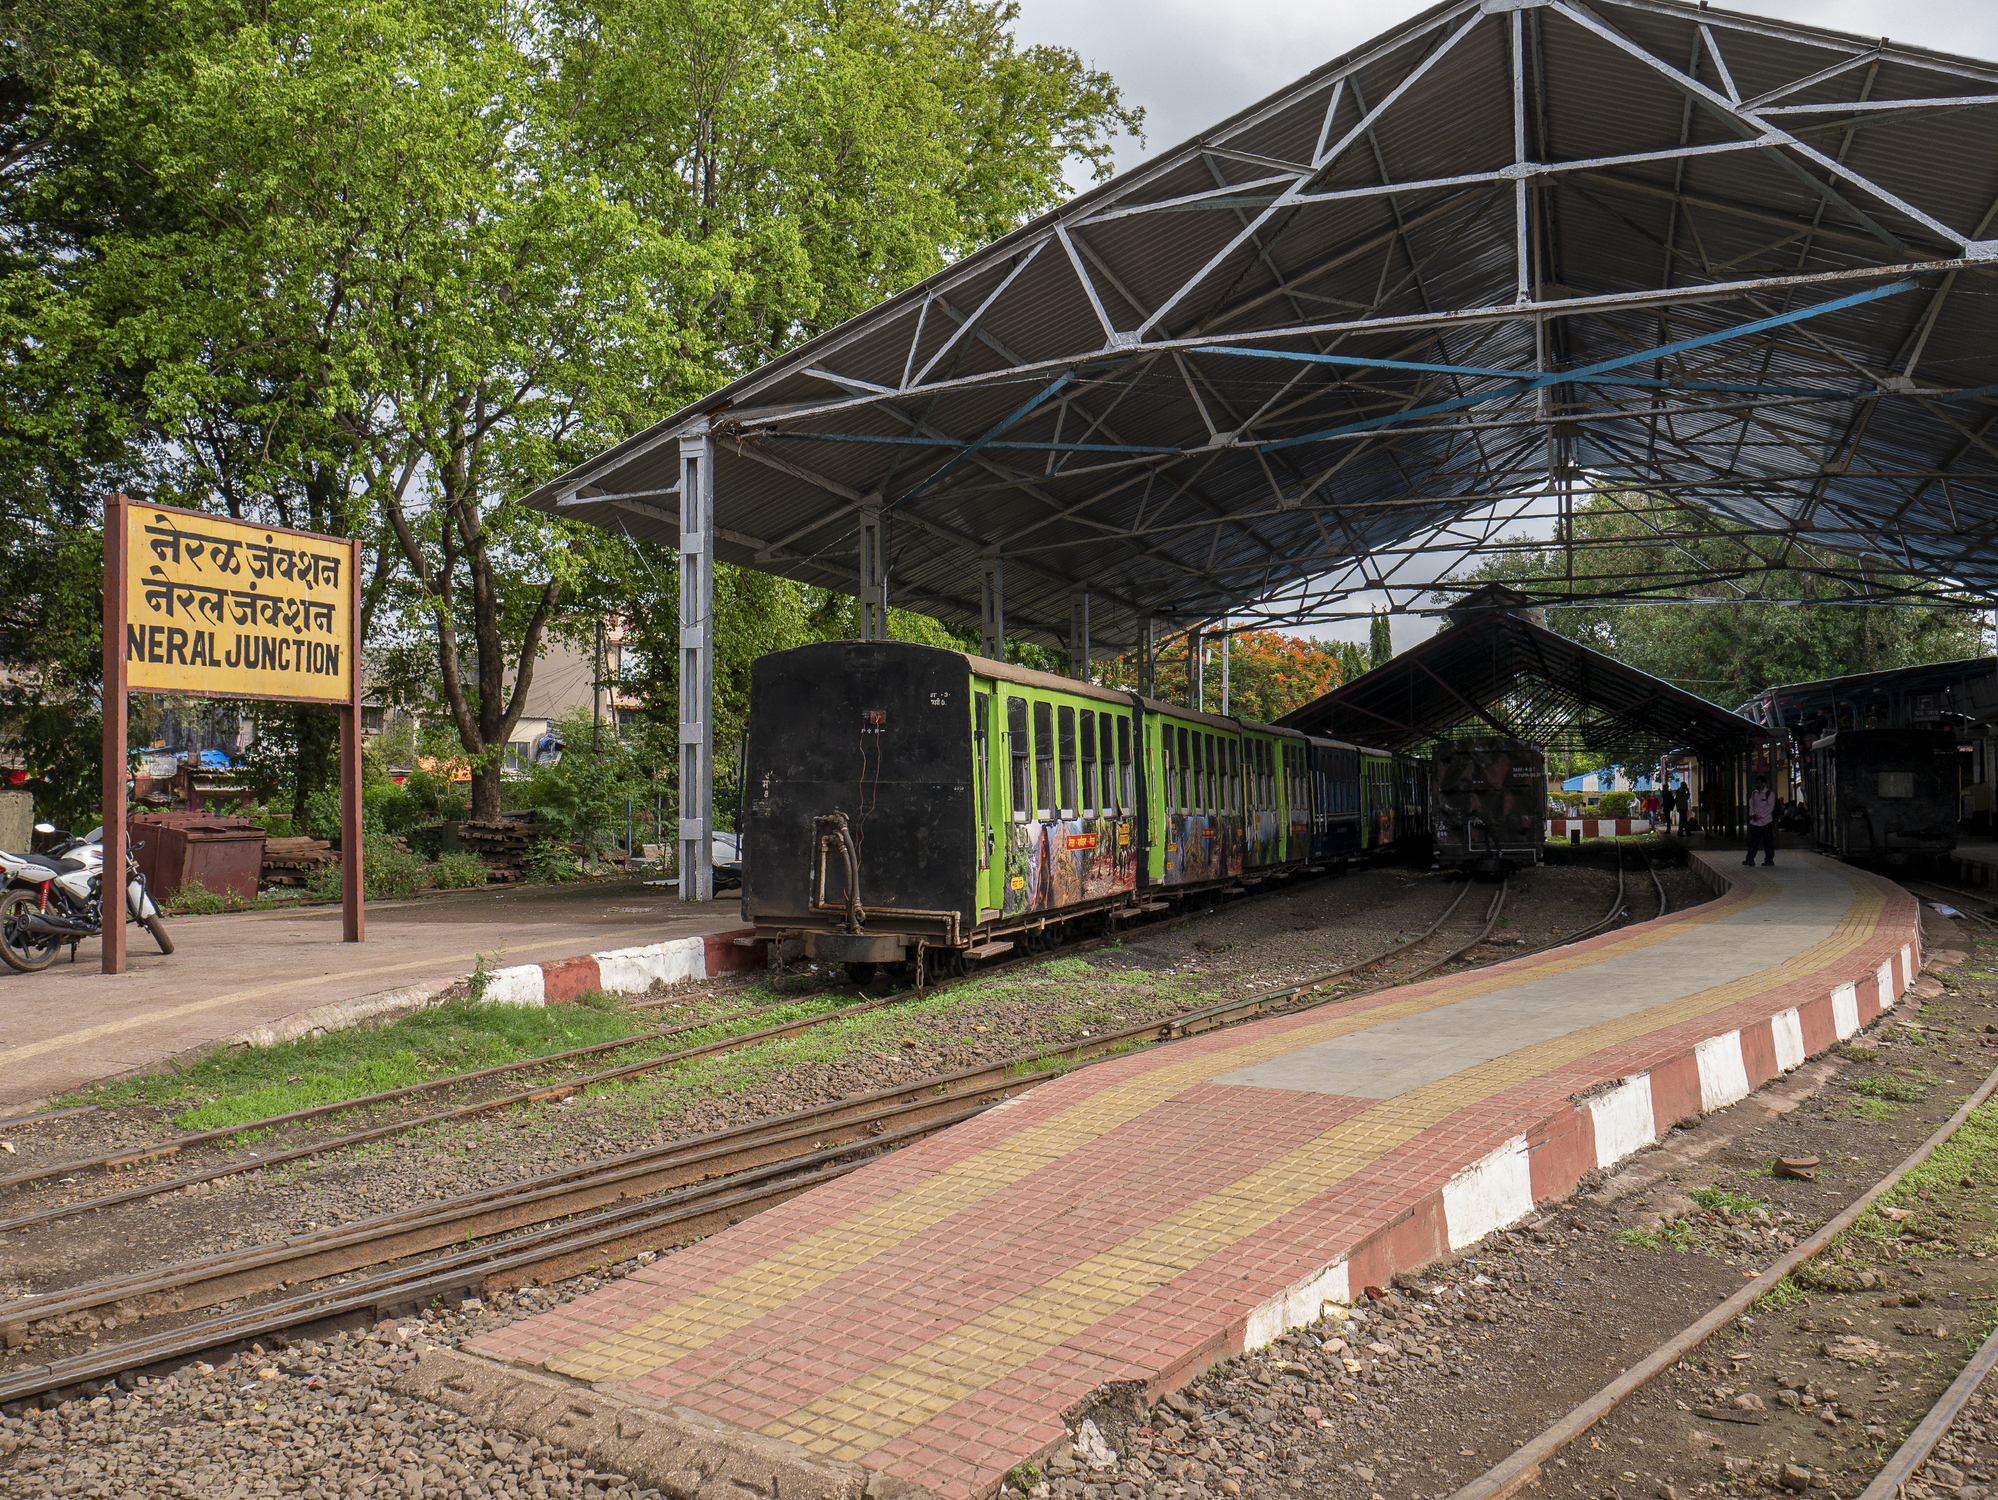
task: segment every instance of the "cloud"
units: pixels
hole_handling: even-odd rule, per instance
[[[1024,42],[1074,47],[1087,62],[1114,75],[1131,101],[1145,106],[1147,143],[1119,142],[1118,168],[1125,169],[1177,144],[1428,8],[1427,0],[1233,0],[1222,6],[1207,0],[1021,0],[1016,35]],[[1961,55],[1998,59],[1998,5],[1984,0],[1737,0],[1731,10],[1871,37],[1887,34],[1897,42]]]

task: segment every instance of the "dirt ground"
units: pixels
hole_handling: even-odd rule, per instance
[[[1408,955],[1331,993],[1339,999],[1374,989],[1477,934],[1497,885],[1403,867],[1378,867],[1299,884],[1275,894],[1144,926],[1093,949],[1006,964],[963,983],[795,1038],[652,1074],[560,1103],[531,1104],[101,1210],[87,1209],[90,1198],[308,1144],[397,1114],[345,1115],[192,1149],[169,1162],[51,1182],[0,1196],[0,1323],[28,1316],[30,1335],[20,1347],[0,1353],[0,1369],[74,1353],[109,1333],[88,1314],[55,1326],[35,1321],[21,1301],[101,1277],[241,1248],[740,1123],[1064,1043],[1278,987],[1416,937],[1463,893],[1452,919]],[[1605,847],[1583,862],[1523,872],[1511,880],[1502,925],[1465,963],[1500,961],[1601,919],[1617,890],[1614,853]],[[157,1109],[125,1107],[6,1129],[8,1170],[78,1157],[176,1134]],[[705,986],[670,996],[665,1020],[715,1015],[779,997],[744,986]],[[546,1075],[528,1072],[475,1091],[426,1096],[403,1115],[522,1088]],[[1624,904],[1632,921],[1655,915],[1658,895],[1650,876],[1630,861]],[[1662,871],[1676,910],[1707,894],[1686,870]],[[11,1230],[6,1220],[52,1207],[75,1210],[54,1221]],[[792,976],[780,988],[810,988],[809,976]]]

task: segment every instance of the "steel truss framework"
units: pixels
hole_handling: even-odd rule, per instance
[[[1588,488],[1635,488],[1681,502],[1684,522],[1652,523],[1668,546],[1725,523],[1746,528],[1762,564],[1719,578],[1688,552],[1685,592],[1755,594],[1763,564],[1844,578],[1869,599],[1903,597],[1880,571],[1941,583],[1981,602],[1998,595],[1998,66],[1665,0],[1452,0],[751,374],[537,491],[534,504],[678,547],[680,443],[712,451],[712,556],[822,585],[886,598],[966,626],[1066,645],[1081,619],[1097,656],[1131,651],[1158,629],[1326,618],[1363,590],[1414,603],[1430,590],[1439,558],[1509,546],[1522,517],[1560,524]],[[1615,600],[1618,587],[1559,576],[1528,586],[1544,602]]]

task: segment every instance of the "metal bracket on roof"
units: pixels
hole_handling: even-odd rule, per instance
[[[1540,8],[1552,3],[1552,0],[1482,0],[1479,11],[1484,15],[1493,15]]]
[[[1980,260],[1998,259],[1998,238],[1965,242],[1963,249],[1963,255],[1965,259]]]

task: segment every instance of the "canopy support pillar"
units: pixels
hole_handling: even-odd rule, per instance
[[[859,584],[857,596],[857,633],[860,640],[884,641],[888,639],[887,618],[887,576],[883,513],[879,496],[871,496],[859,505]]]
[[[687,901],[709,901],[713,896],[711,825],[713,794],[713,754],[712,731],[713,669],[714,444],[703,419],[699,430],[680,437],[680,631],[679,712],[680,767],[679,872],[681,897]]]
[[[1091,682],[1089,595],[1084,588],[1071,596],[1071,619],[1069,641],[1072,675],[1084,683]]]
[[[988,553],[981,557],[981,637],[983,654],[990,659],[1003,661],[1005,657],[1004,607],[1004,558],[994,553]]]

